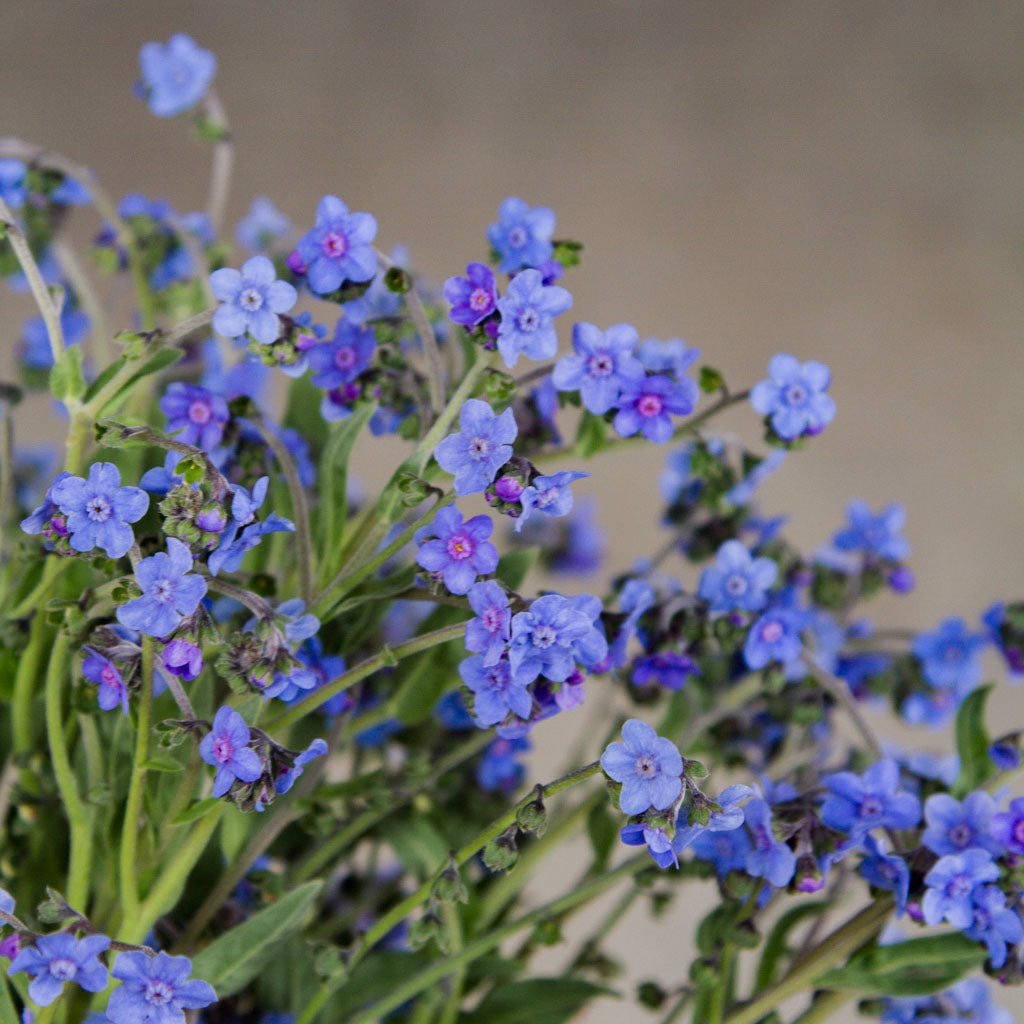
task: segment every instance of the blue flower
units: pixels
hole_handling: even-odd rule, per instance
[[[528,519],[535,510],[554,517],[561,517],[569,514],[573,506],[573,494],[568,485],[576,480],[589,477],[589,473],[574,471],[561,471],[554,474],[535,477],[530,485],[525,488],[520,497],[522,511],[515,524],[515,532],[520,532]]]
[[[1019,857],[1024,857],[1024,797],[1018,797],[1010,802],[1008,811],[996,813],[992,818],[991,827],[992,836],[1008,851]]]
[[[631,681],[634,686],[642,687],[654,683],[668,690],[675,691],[681,689],[690,677],[700,675],[699,666],[687,655],[672,651],[660,651],[653,654],[637,658],[632,668]]]
[[[48,330],[42,316],[36,316],[25,321],[21,330],[20,340],[23,346],[20,357],[25,366],[31,369],[48,369],[54,365]],[[90,320],[86,314],[67,302],[61,312],[60,319],[65,346],[75,345],[82,341],[90,329]]]
[[[431,526],[424,527],[415,533],[414,540],[419,546],[416,562],[429,572],[440,575],[446,587],[452,594],[466,595],[479,575],[486,575],[494,571],[498,563],[497,549],[488,540],[493,530],[493,523],[487,515],[475,516],[465,521],[455,506],[446,506],[438,511]]]
[[[201,647],[183,638],[176,638],[165,646],[161,655],[161,664],[164,671],[190,681],[198,677],[204,665]]]
[[[745,871],[747,859],[753,849],[750,836],[745,829],[738,828],[733,830],[721,832],[703,831],[691,843],[695,856],[702,860],[712,862],[718,876],[723,877],[733,871]]]
[[[254,782],[261,776],[263,770],[259,757],[248,745],[250,738],[249,727],[241,715],[229,706],[223,706],[216,712],[211,731],[200,741],[199,754],[203,761],[217,768],[212,794],[213,798],[226,794],[235,781]]]
[[[245,554],[259,543],[263,535],[275,532],[292,532],[295,528],[291,522],[273,513],[261,522],[255,522],[255,513],[262,505],[265,500],[269,485],[269,477],[262,477],[254,484],[251,494],[244,486],[236,485],[232,490],[231,521],[223,532],[218,547],[208,558],[208,568],[214,577],[221,571],[233,572],[238,569]]]
[[[102,992],[108,984],[107,968],[97,959],[98,955],[109,948],[111,939],[103,935],[90,935],[78,940],[68,933],[57,933],[38,937],[33,945],[21,949],[8,968],[9,976],[24,971],[33,977],[28,987],[29,998],[41,1006],[48,1006],[59,997],[65,981],[73,981],[88,992]]]
[[[511,615],[508,596],[499,584],[492,580],[474,584],[468,592],[468,599],[475,616],[466,623],[465,647],[468,651],[482,655],[483,666],[491,666],[499,661],[509,642]]]
[[[22,161],[10,158],[0,159],[0,198],[13,210],[19,209],[23,206],[28,194],[25,181],[27,167]]]
[[[779,353],[770,361],[768,369],[769,378],[756,384],[750,392],[751,405],[760,415],[769,416],[773,430],[782,440],[791,441],[803,436],[820,433],[835,417],[835,401],[825,393],[830,383],[830,370],[821,362],[809,361],[802,364],[793,356]]]
[[[614,407],[625,385],[642,380],[645,375],[644,368],[634,355],[638,337],[636,329],[628,324],[619,324],[602,331],[592,323],[581,322],[574,325],[572,341],[575,354],[561,358],[553,369],[552,380],[558,391],[578,391],[587,410],[597,415],[602,415]]]
[[[638,719],[628,719],[622,728],[623,741],[610,743],[600,758],[602,768],[609,777],[622,784],[619,802],[621,812],[631,815],[641,814],[649,809],[663,810],[672,806],[682,793],[682,759],[676,746],[668,739],[657,735],[653,728]]]
[[[328,748],[326,741],[321,738],[312,741],[306,749],[295,756],[292,766],[279,773],[275,780],[275,789],[279,796],[286,793],[291,789],[295,782],[304,772],[304,766],[318,757],[326,755]]]
[[[507,793],[514,791],[522,780],[525,769],[516,759],[516,755],[532,749],[530,741],[524,738],[497,738],[488,746],[477,769],[477,784],[486,791],[502,790]]]
[[[236,237],[243,246],[253,252],[264,252],[274,240],[287,234],[290,229],[290,223],[287,217],[279,211],[269,198],[261,196],[253,199],[249,212],[236,226]]]
[[[959,618],[948,618],[933,632],[918,634],[913,641],[912,650],[921,663],[923,677],[933,686],[951,690],[958,700],[963,699],[981,680],[983,672],[980,655],[987,642],[985,635],[969,632],[965,622]]]
[[[861,500],[849,502],[847,509],[848,527],[836,533],[832,542],[839,550],[848,552],[859,551],[872,558],[899,562],[910,555],[909,542],[899,534],[905,525],[906,511],[902,504],[892,503],[875,516],[867,503]]]
[[[124,714],[128,716],[128,691],[120,672],[110,660],[89,647],[83,647],[89,656],[83,661],[82,671],[85,678],[98,684],[97,696],[99,707],[104,710],[111,710],[120,704]]]
[[[972,848],[960,853],[941,857],[925,878],[926,891],[922,901],[922,914],[926,924],[935,925],[946,919],[956,928],[965,929],[971,926],[974,920],[973,893],[978,887],[997,880],[1001,871],[988,852],[979,848]]]
[[[860,838],[875,827],[902,829],[915,827],[921,819],[921,805],[917,795],[901,790],[899,766],[893,758],[884,758],[870,767],[860,776],[848,771],[826,775],[822,781],[830,792],[821,809],[821,820],[831,828],[850,833],[853,838]]]
[[[226,401],[220,396],[203,387],[182,382],[172,382],[158,404],[167,419],[166,429],[169,434],[177,434],[180,441],[211,452],[223,438],[224,429],[230,417]],[[169,452],[168,457],[174,456],[177,461],[181,456],[177,453]]]
[[[752,845],[747,854],[744,868],[749,875],[756,878],[762,877],[778,889],[787,885],[794,875],[796,867],[796,855],[789,846],[775,838],[772,829],[772,814],[768,803],[759,797],[747,802],[744,811],[745,823],[752,837]]]
[[[217,70],[217,60],[214,54],[199,47],[190,36],[176,32],[166,44],[151,42],[144,44],[140,49],[139,57],[142,77],[142,86],[152,113],[160,117],[171,117],[188,110],[203,98]]]
[[[549,208],[540,206],[531,208],[525,201],[516,197],[508,197],[501,204],[498,211],[499,220],[488,227],[487,238],[500,257],[499,269],[506,273],[516,271],[523,267],[536,267],[550,259],[553,253],[552,237],[556,223],[554,211]]]
[[[745,814],[741,804],[746,800],[754,796],[755,791],[749,786],[738,784],[726,788],[715,801],[722,810],[710,812],[707,824],[689,823],[689,807],[681,808],[677,818],[675,835],[672,842],[674,853],[679,854],[706,832],[729,832],[739,828],[744,824]]]
[[[972,897],[974,908],[973,923],[963,931],[967,937],[986,944],[993,967],[999,969],[1005,965],[1007,958],[1007,944],[1019,944],[1024,938],[1024,928],[1018,913],[1006,906],[1006,894],[995,885],[988,885],[974,890]]]
[[[958,853],[970,847],[981,847],[998,857],[1004,852],[1002,844],[992,835],[991,828],[996,805],[991,795],[981,789],[968,795],[962,803],[945,793],[935,793],[924,802],[925,827],[921,842],[939,856]]]
[[[355,380],[368,368],[376,347],[376,336],[372,328],[356,323],[345,318],[339,318],[333,336],[329,341],[316,344],[308,350],[307,357],[310,365],[314,371],[312,382],[316,387],[336,389]]]
[[[623,826],[620,830],[620,839],[624,844],[633,846],[646,845],[651,856],[661,869],[673,864],[678,868],[678,858],[674,849],[672,838],[666,829],[642,822]]]
[[[485,727],[496,725],[506,719],[510,712],[523,720],[530,720],[534,700],[527,688],[527,683],[513,679],[508,660],[502,659],[489,666],[485,666],[481,655],[475,655],[462,661],[459,667],[460,677],[474,695],[474,714],[478,725]]]
[[[909,867],[903,858],[886,852],[885,843],[867,834],[864,842],[869,854],[861,862],[860,873],[870,884],[878,888],[891,891],[895,894],[897,916],[901,916],[905,911],[909,892]]]
[[[216,1001],[217,997],[211,985],[199,979],[188,979],[192,969],[191,961],[185,956],[172,956],[162,951],[151,957],[142,952],[129,951],[118,953],[111,974],[123,984],[112,992],[105,1014],[113,1024],[183,1024],[185,1017],[184,1011],[202,1008]]]
[[[682,379],[686,371],[700,356],[701,352],[700,348],[689,348],[682,340],[677,338],[664,341],[648,337],[640,343],[636,351],[636,356],[646,370],[652,373],[666,373],[678,379]]]
[[[623,387],[616,403],[618,411],[613,421],[614,430],[622,437],[629,437],[640,431],[646,439],[654,443],[666,443],[671,437],[674,431],[671,415],[686,416],[692,412],[699,396],[699,390],[695,381],[688,377],[676,380],[664,375],[653,375],[640,380],[627,382]]]
[[[722,544],[715,555],[715,563],[704,570],[701,576],[697,595],[709,603],[711,612],[724,612],[736,610],[759,611],[768,604],[768,591],[778,577],[778,566],[773,560],[763,557],[754,559],[744,545],[739,540],[730,540]]]
[[[347,205],[334,195],[325,195],[318,204],[315,226],[297,242],[297,250],[306,266],[307,279],[313,292],[320,295],[327,295],[337,290],[345,280],[358,283],[370,281],[377,273],[377,258],[372,246],[377,230],[377,223],[373,215],[363,212],[350,213]]]
[[[801,630],[806,626],[806,616],[796,608],[781,606],[766,611],[750,628],[744,647],[744,658],[749,668],[756,670],[763,668],[775,660],[784,664],[795,661],[802,652]]]
[[[228,338],[237,338],[247,334],[260,344],[269,345],[276,341],[280,332],[280,319],[278,315],[291,309],[297,300],[297,292],[290,283],[276,279],[274,264],[264,255],[250,257],[242,266],[240,271],[226,266],[210,274],[210,286],[215,296],[221,303],[213,316],[213,328],[219,334]]]
[[[90,467],[87,480],[76,476],[66,476],[52,487],[52,499],[66,517],[66,526],[71,535],[70,546],[75,551],[86,552],[100,546],[110,558],[118,558],[126,554],[134,541],[134,534],[129,524],[140,520],[149,506],[149,496],[141,488],[121,485],[120,471],[113,463],[95,463]]]
[[[129,601],[116,609],[117,620],[124,626],[158,638],[166,637],[179,625],[183,617],[193,614],[207,591],[206,581],[200,576],[189,572],[193,566],[193,558],[187,545],[172,536],[167,541],[167,553],[159,552],[140,561],[135,569],[135,578],[143,592],[142,596]]]
[[[495,311],[497,304],[497,291],[494,273],[485,265],[474,261],[467,266],[466,276],[453,276],[445,281],[443,287],[443,296],[451,306],[449,317],[455,323],[470,327],[478,325]]]
[[[488,403],[478,399],[468,399],[460,410],[460,432],[448,435],[437,446],[433,455],[441,468],[454,475],[455,494],[461,496],[483,491],[493,480],[499,469],[511,459],[513,453],[512,444],[519,432],[511,408],[496,416]]]
[[[528,610],[515,615],[512,620],[509,658],[513,674],[518,680],[529,683],[541,675],[558,683],[567,680],[575,670],[579,643],[589,643],[594,633],[598,633],[589,614],[574,605],[572,601],[559,594],[547,594],[532,601]]]
[[[529,269],[517,274],[508,287],[507,294],[496,302],[501,317],[498,327],[497,347],[507,367],[513,368],[521,354],[535,360],[551,359],[557,352],[558,340],[552,318],[570,309],[573,301],[571,294],[560,285],[544,286],[540,271]]]

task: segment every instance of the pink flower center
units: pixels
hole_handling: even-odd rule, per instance
[[[467,559],[473,554],[474,548],[474,544],[472,540],[464,534],[459,534],[454,536],[448,541],[447,548],[448,553],[454,560],[461,561]]]
[[[200,425],[204,425],[209,422],[212,417],[212,410],[209,403],[204,400],[195,400],[189,404],[187,414],[189,420],[193,423]]]
[[[641,416],[648,418],[654,417],[660,414],[663,408],[663,402],[659,396],[651,394],[645,394],[636,402],[636,407]]]
[[[348,249],[348,244],[346,236],[338,230],[330,230],[325,236],[322,242],[322,249],[326,257],[333,259],[339,259],[344,256]]]
[[[355,365],[356,357],[354,350],[348,346],[342,346],[336,352],[334,358],[334,362],[337,367],[342,370],[349,370]]]
[[[119,685],[120,682],[117,671],[110,665],[105,665],[101,670],[100,674],[102,682],[108,686],[112,686]]]
[[[763,641],[770,644],[774,644],[782,637],[784,630],[782,624],[774,620],[772,620],[764,624],[761,630],[761,637]]]
[[[218,763],[222,764],[226,763],[232,759],[234,751],[233,745],[228,737],[219,737],[214,740],[213,747],[214,756]]]

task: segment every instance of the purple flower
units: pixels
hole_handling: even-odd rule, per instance
[[[877,827],[896,829],[914,828],[921,819],[921,805],[917,795],[901,790],[899,766],[893,758],[884,758],[870,767],[860,777],[849,771],[826,775],[822,781],[830,792],[821,809],[821,820],[831,828],[851,833],[851,837],[858,838]]]
[[[65,981],[73,981],[88,992],[101,992],[108,984],[107,968],[96,958],[108,948],[111,940],[105,935],[90,935],[78,940],[68,933],[57,933],[38,937],[33,945],[21,949],[8,968],[9,976],[24,971],[33,976],[28,988],[29,997],[38,1005],[47,1006],[59,997]]]
[[[547,594],[534,600],[527,611],[516,614],[512,620],[509,658],[513,674],[520,681],[529,684],[541,674],[553,681],[561,682],[567,680],[575,670],[578,655],[577,644],[588,644],[594,633],[600,634],[593,625],[593,617],[560,594]]]
[[[199,752],[203,761],[217,768],[212,794],[215,798],[223,796],[237,779],[243,782],[255,782],[262,773],[262,765],[256,753],[248,747],[251,731],[240,714],[227,705],[218,710],[213,721],[211,731],[200,741]]]
[[[508,197],[501,204],[498,211],[498,221],[487,228],[487,238],[500,257],[499,269],[506,273],[515,271],[523,267],[536,267],[550,259],[553,253],[552,237],[557,219],[550,208],[540,206],[531,208],[525,201],[516,197]]]
[[[21,521],[20,526],[25,533],[33,535],[45,532],[49,533],[59,526],[58,532],[60,536],[67,536],[67,529],[64,517],[54,498],[55,489],[66,479],[76,479],[68,471],[62,471],[54,479],[47,489],[42,504],[38,507],[27,517]],[[54,516],[58,517],[59,523],[54,523]]]
[[[754,670],[763,668],[774,660],[786,664],[798,658],[802,650],[801,630],[806,626],[806,616],[797,609],[781,606],[768,610],[752,625],[744,646],[744,658],[748,667]]]
[[[1019,797],[1011,801],[1008,811],[994,814],[991,821],[991,833],[993,838],[1012,854],[1024,857],[1024,797]]]
[[[758,611],[768,604],[768,591],[778,577],[778,566],[773,560],[766,558],[753,558],[743,543],[737,540],[730,540],[722,544],[715,555],[715,563],[704,570],[699,581],[698,595],[710,604],[710,612],[724,612],[737,610]]]
[[[501,317],[498,327],[497,347],[507,367],[514,368],[521,353],[534,360],[550,359],[556,354],[558,346],[557,335],[552,318],[570,309],[573,301],[571,294],[560,285],[545,286],[539,271],[531,269],[520,272],[510,283],[506,295],[496,302]]]
[[[951,690],[959,700],[966,696],[981,680],[983,672],[979,657],[987,642],[985,635],[970,633],[964,621],[959,618],[950,618],[943,621],[935,632],[917,634],[913,642],[912,651],[921,663],[922,673],[927,681],[933,686]]]
[[[186,1019],[183,1011],[202,1008],[216,1001],[217,997],[211,985],[199,979],[188,979],[192,969],[191,961],[185,956],[172,956],[161,950],[154,958],[142,952],[119,952],[111,974],[123,984],[112,993],[106,1009],[106,1015],[113,1024],[182,1024]]]
[[[171,435],[177,434],[180,441],[210,451],[219,444],[230,415],[225,399],[203,387],[180,382],[175,382],[169,385],[159,404],[167,420],[166,430]],[[176,463],[181,457],[180,453],[168,452],[168,458],[174,457]]]
[[[559,391],[578,391],[587,410],[597,415],[602,415],[614,407],[624,387],[645,378],[645,370],[633,353],[638,337],[636,329],[629,324],[619,324],[602,331],[592,323],[581,322],[574,325],[572,341],[575,354],[561,358],[553,369],[552,382]]]
[[[294,525],[289,521],[272,513],[262,522],[255,522],[255,512],[263,506],[269,486],[269,477],[260,477],[253,486],[251,494],[245,487],[238,485],[232,488],[231,521],[221,535],[217,549],[209,557],[208,566],[212,575],[216,576],[222,571],[234,572],[238,569],[245,554],[259,543],[263,535],[276,532],[294,532]]]
[[[373,215],[363,212],[350,213],[347,205],[334,195],[325,195],[318,204],[315,226],[297,242],[297,250],[307,268],[307,279],[313,292],[320,295],[327,295],[337,290],[346,280],[357,283],[370,281],[377,272],[377,259],[372,244],[377,232],[377,223]]]
[[[460,662],[459,670],[462,680],[474,694],[474,713],[478,724],[483,727],[495,725],[505,720],[510,712],[524,720],[530,719],[534,700],[527,689],[527,684],[512,677],[508,661],[504,659],[485,667],[481,655],[475,655]]]
[[[479,515],[465,521],[456,507],[446,506],[438,511],[432,525],[417,531],[414,538],[419,547],[417,563],[429,572],[440,574],[446,587],[453,594],[466,595],[478,576],[492,573],[499,563],[497,549],[488,540],[493,530],[493,523],[487,515]]]
[[[653,728],[638,719],[628,719],[622,728],[623,741],[610,743],[601,756],[601,767],[609,777],[622,784],[619,802],[622,812],[629,815],[641,814],[651,808],[664,811],[681,796],[683,761],[676,746],[668,739],[657,735]]]
[[[264,252],[274,240],[287,234],[290,229],[290,223],[287,217],[279,211],[269,198],[261,196],[253,200],[248,214],[236,225],[236,237],[243,246],[253,252]]]
[[[434,456],[441,468],[454,475],[455,492],[458,497],[482,491],[493,481],[499,469],[511,459],[513,453],[512,444],[519,432],[511,408],[496,416],[487,402],[477,399],[468,399],[460,410],[460,432],[448,435],[437,445]]]
[[[969,928],[974,920],[973,894],[976,888],[999,877],[1000,869],[987,851],[977,848],[971,848],[962,853],[944,856],[938,861],[925,878],[926,891],[922,901],[922,911],[925,924],[935,925],[946,919],[957,929]]]
[[[193,614],[207,591],[206,581],[200,576],[189,572],[193,566],[193,558],[187,545],[173,537],[167,539],[167,553],[159,552],[140,561],[135,570],[135,578],[143,592],[142,596],[129,601],[116,609],[117,621],[127,627],[160,638],[168,636],[180,623],[183,617]]]
[[[132,486],[120,486],[120,471],[113,463],[95,463],[90,467],[87,479],[69,475],[55,481],[51,493],[52,499],[66,517],[66,528],[71,533],[70,546],[75,551],[86,552],[100,546],[110,558],[118,558],[126,554],[134,541],[134,534],[129,524],[140,520],[149,506],[149,496],[142,489]]]
[[[522,506],[522,511],[515,525],[515,532],[520,532],[524,524],[535,510],[554,517],[561,517],[569,514],[573,506],[573,494],[568,485],[576,480],[589,477],[589,473],[574,471],[561,471],[555,474],[535,477],[530,485],[525,488],[519,498]]]
[[[144,44],[140,49],[139,57],[142,77],[142,88],[152,114],[161,117],[171,117],[188,110],[202,99],[217,70],[217,60],[214,54],[199,47],[190,36],[176,32],[166,44],[151,42]]]
[[[659,867],[666,868],[673,863],[678,869],[678,858],[673,847],[673,841],[666,829],[646,823],[637,823],[624,826],[620,830],[620,839],[625,845],[637,846],[646,844],[648,851]]]
[[[228,338],[237,338],[247,334],[260,344],[270,345],[277,339],[280,332],[280,320],[278,315],[291,309],[297,300],[297,292],[290,283],[276,279],[274,264],[264,255],[250,257],[242,266],[240,271],[226,266],[210,274],[210,286],[215,296],[221,303],[213,316],[213,328],[219,334]]]
[[[744,867],[748,874],[756,878],[762,877],[778,889],[787,885],[793,877],[796,867],[796,855],[789,846],[775,838],[772,829],[772,814],[768,803],[759,797],[747,802],[744,811],[745,822],[752,839],[751,849],[747,853]]]
[[[496,581],[485,581],[473,585],[468,592],[468,600],[476,616],[466,623],[465,647],[469,652],[482,654],[482,664],[489,667],[499,661],[509,642],[511,615],[508,595]]]
[[[168,672],[179,676],[188,681],[194,680],[202,670],[204,663],[201,648],[187,640],[181,638],[173,640],[164,647],[162,654],[162,660],[163,668]]]
[[[910,555],[910,544],[899,533],[905,526],[906,512],[902,504],[892,503],[875,516],[867,503],[861,500],[849,502],[847,509],[848,528],[835,533],[832,544],[841,551],[861,551],[868,557],[892,561],[901,561]]]
[[[722,810],[710,812],[707,823],[702,825],[698,822],[690,824],[688,819],[689,807],[680,808],[676,823],[676,831],[672,843],[674,852],[679,855],[700,836],[707,832],[728,832],[740,828],[744,823],[745,815],[741,803],[754,795],[755,791],[749,786],[738,784],[726,788],[716,800]]]
[[[451,306],[449,317],[455,323],[470,327],[475,327],[495,311],[497,302],[497,291],[494,273],[485,265],[474,261],[467,266],[466,276],[454,276],[446,280],[443,286],[443,295]]]
[[[809,361],[802,364],[793,356],[780,353],[771,359],[768,368],[769,378],[755,385],[750,394],[751,405],[760,415],[769,416],[773,430],[782,440],[791,441],[805,435],[819,434],[835,415],[835,401],[825,392],[830,383],[830,370],[821,362]]]
[[[700,674],[699,667],[691,658],[684,654],[672,651],[663,651],[638,658],[634,663],[631,678],[633,685],[640,687],[654,683],[672,691],[680,690],[690,677]]]
[[[657,375],[627,383],[623,388],[616,403],[618,411],[613,422],[614,429],[620,436],[629,437],[640,431],[646,439],[655,443],[666,443],[674,433],[671,414],[683,416],[688,415],[694,410],[699,394],[698,386],[691,378],[685,377],[679,381],[674,381],[668,376]]]
[[[903,858],[886,852],[885,843],[867,834],[864,841],[869,854],[861,862],[860,873],[868,883],[878,888],[895,893],[897,917],[905,913],[909,891],[909,867]]]
[[[947,793],[935,793],[924,802],[925,827],[921,842],[939,856],[958,853],[970,847],[981,847],[998,857],[1004,852],[1003,845],[992,833],[992,820],[997,807],[991,795],[981,789],[968,795],[962,804]]]
[[[83,647],[89,656],[83,661],[82,670],[84,677],[98,685],[97,696],[99,707],[104,710],[110,710],[121,704],[124,714],[128,716],[128,691],[120,672],[110,660],[89,647]]]
[[[974,913],[972,925],[964,930],[967,937],[986,944],[993,967],[999,969],[1005,965],[1007,958],[1007,944],[1019,944],[1024,938],[1024,928],[1018,913],[1006,906],[1006,894],[995,885],[988,885],[974,890],[972,896]]]
[[[316,344],[308,350],[307,359],[314,372],[312,382],[315,386],[328,389],[337,389],[357,379],[368,367],[376,348],[376,336],[372,328],[341,317],[337,322],[333,336],[329,341]]]

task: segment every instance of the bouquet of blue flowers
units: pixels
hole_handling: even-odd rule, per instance
[[[985,976],[1007,987],[1023,982],[1024,798],[1010,799],[1022,752],[1020,730],[989,735],[982,657],[994,653],[1011,681],[1024,674],[1024,602],[995,604],[976,627],[955,616],[919,634],[874,627],[863,608],[875,595],[913,589],[902,507],[854,502],[828,545],[803,553],[757,507],[758,487],[835,418],[828,366],[779,352],[749,389],[737,390],[681,340],[642,339],[632,324],[567,323],[582,244],[559,236],[553,210],[506,197],[472,261],[436,289],[377,246],[377,218],[326,194],[299,231],[264,197],[236,228],[241,255],[221,232],[233,156],[213,55],[182,34],[141,47],[138,93],[157,117],[189,116],[213,154],[208,210],[185,214],[140,194],[113,200],[85,166],[26,142],[0,138],[0,274],[32,293],[40,314],[21,331],[18,382],[0,382],[0,826],[0,1024],[282,1024],[564,1022],[615,989],[617,966],[604,941],[636,902],[656,914],[696,886],[716,900],[693,930],[693,961],[626,994],[659,1020],[717,1024],[829,1021],[848,1002],[882,1022],[1005,1024]],[[602,534],[577,489],[606,450],[665,444],[662,549],[617,577],[580,586],[601,567]],[[110,336],[103,305],[64,235],[72,206],[97,216],[92,254],[98,272],[131,283],[134,321]],[[17,404],[30,389],[47,390],[67,426],[59,470],[23,444]],[[586,850],[566,891],[538,905],[526,888],[543,857],[579,833]],[[865,707],[945,731],[947,757],[884,743]],[[349,473],[351,456],[397,434],[403,455],[372,494]],[[540,722],[536,740],[567,751],[564,774],[545,782],[529,778],[523,757]],[[751,411],[756,443],[715,434],[715,417],[734,406]],[[574,754],[567,719],[585,701],[602,709]],[[582,936],[573,915],[609,892],[617,898]],[[543,951],[561,943],[570,951],[560,970]]]

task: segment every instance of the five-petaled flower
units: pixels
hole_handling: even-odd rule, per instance
[[[377,272],[377,258],[372,245],[377,232],[377,223],[372,214],[361,212],[350,212],[346,204],[334,195],[325,195],[318,205],[315,224],[298,242],[297,251],[305,265],[309,286],[316,294],[325,295],[336,291],[346,280],[357,283],[370,281]]]
[[[736,610],[757,611],[765,607],[768,601],[768,591],[778,577],[778,566],[773,560],[763,557],[753,558],[743,543],[737,540],[728,540],[717,551],[714,564],[703,571],[698,588],[698,596],[707,601],[711,612],[723,612]]]
[[[500,469],[513,455],[512,443],[519,432],[510,407],[497,416],[487,402],[477,399],[468,399],[460,410],[460,432],[448,435],[437,446],[433,455],[441,468],[454,475],[455,494],[460,497],[485,490]]]
[[[25,970],[32,978],[28,987],[29,997],[38,1005],[47,1006],[59,997],[66,981],[73,981],[88,992],[101,992],[108,984],[107,968],[98,960],[98,955],[109,948],[111,939],[103,935],[89,935],[77,940],[73,935],[63,932],[38,937],[33,944],[20,950],[8,969],[10,976]]]
[[[200,742],[199,753],[203,761],[217,768],[212,793],[213,798],[226,794],[235,781],[254,782],[259,778],[263,771],[259,756],[248,746],[251,731],[242,716],[229,706],[223,706],[216,713],[211,730]]]
[[[191,960],[183,956],[173,956],[161,951],[153,958],[142,952],[129,951],[119,953],[111,971],[112,976],[123,983],[112,993],[105,1013],[113,1024],[183,1024],[186,1010],[201,1009],[217,1000],[216,993],[210,984],[202,980],[189,978],[192,968]]]
[[[158,404],[167,418],[166,431],[182,442],[210,451],[219,444],[230,416],[225,399],[204,387],[182,382],[172,382]],[[168,452],[169,456],[176,459],[181,457],[178,453]]]
[[[781,353],[771,359],[768,369],[769,377],[755,385],[750,393],[750,402],[755,411],[770,418],[771,425],[776,434],[785,441],[792,441],[802,436],[820,433],[834,418],[836,408],[834,400],[826,392],[830,382],[830,372],[828,366],[816,361],[800,362],[792,355]]]
[[[467,266],[465,276],[453,276],[444,282],[443,295],[451,306],[449,317],[455,323],[470,327],[478,325],[495,311],[497,303],[497,290],[494,274],[485,264],[474,262]]]
[[[628,385],[642,380],[646,374],[644,368],[634,353],[638,338],[637,330],[629,324],[617,324],[603,331],[592,323],[580,322],[574,325],[572,335],[574,354],[559,359],[552,374],[553,385],[560,391],[578,391],[585,408],[596,415],[602,415],[614,407],[623,389]]]
[[[128,691],[120,672],[110,660],[91,648],[83,647],[89,656],[83,661],[82,671],[85,678],[97,684],[97,696],[99,707],[103,710],[111,710],[120,704],[124,714],[128,715]]]
[[[217,70],[217,59],[213,53],[199,47],[191,37],[182,33],[175,33],[166,44],[148,42],[140,48],[139,58],[142,77],[142,89],[146,96],[150,110],[157,117],[171,117],[190,109],[203,98]]]
[[[622,727],[622,742],[612,742],[601,756],[601,766],[608,776],[622,785],[619,801],[622,812],[631,815],[641,814],[652,807],[659,811],[669,808],[681,796],[683,763],[679,751],[671,741],[658,735],[652,727],[638,719],[629,719]]]
[[[523,267],[538,267],[551,258],[553,252],[552,237],[556,222],[555,213],[549,208],[540,206],[531,208],[526,202],[517,197],[508,197],[501,203],[498,213],[499,220],[488,227],[486,236],[500,257],[499,269],[503,272],[513,272]]]
[[[281,325],[279,315],[291,309],[297,300],[297,292],[292,284],[277,279],[273,263],[266,256],[258,255],[250,258],[242,266],[240,271],[229,267],[219,269],[210,274],[210,285],[215,297],[221,302],[213,317],[213,329],[226,338],[237,338],[247,334],[260,344],[271,345],[278,337]]]
[[[512,280],[505,295],[496,302],[501,317],[498,327],[497,347],[507,367],[514,368],[521,354],[535,360],[551,359],[557,352],[558,340],[553,318],[572,307],[572,294],[559,285],[544,285],[541,273],[533,268],[521,272]]]
[[[207,590],[206,580],[190,571],[193,567],[193,558],[187,545],[175,538],[167,538],[167,552],[159,552],[140,561],[135,570],[135,578],[144,593],[140,596],[116,608],[116,619],[124,626],[158,638],[166,637],[179,625],[184,617],[194,613]]]
[[[498,551],[488,539],[493,531],[493,523],[487,515],[475,516],[465,521],[455,506],[446,506],[438,511],[432,524],[417,531],[413,539],[419,545],[417,563],[430,573],[439,574],[448,590],[454,595],[464,595],[468,592],[478,576],[492,573],[498,564]]]

